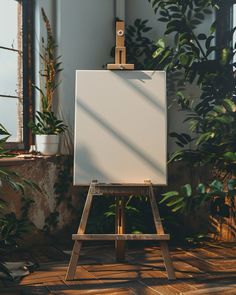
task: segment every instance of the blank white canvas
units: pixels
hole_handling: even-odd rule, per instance
[[[93,180],[103,183],[139,184],[148,179],[155,185],[166,185],[167,173],[166,160],[167,152],[166,83],[165,71],[104,71],[76,71],[75,129],[74,183],[76,185],[88,185]]]

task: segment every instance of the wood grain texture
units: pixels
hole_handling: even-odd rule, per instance
[[[124,21],[117,21],[116,24],[116,47],[124,47],[125,45],[124,38],[125,26]],[[123,34],[120,34],[121,31],[123,31]]]
[[[160,240],[158,241],[164,240],[168,240],[170,239],[170,235],[168,234],[73,234],[72,237],[73,240],[85,241],[92,240],[113,240],[117,241],[136,240]]]
[[[160,247],[148,246],[143,250],[137,249],[127,249],[126,262],[120,263],[107,261],[107,257],[114,257],[114,248],[107,246],[83,247],[80,258],[80,265],[76,268],[75,280],[71,281],[65,281],[64,277],[67,267],[67,261],[59,261],[60,256],[55,246],[55,251],[52,251],[51,246],[47,248],[43,247],[36,249],[29,249],[28,255],[32,255],[33,252],[38,254],[38,257],[42,257],[43,264],[39,261],[40,267],[34,272],[19,282],[3,281],[0,287],[0,294],[7,295],[44,295],[48,294],[61,295],[99,295],[103,294],[130,295],[198,295],[236,295],[236,270],[228,264],[222,263],[223,269],[215,268],[203,270],[201,261],[205,261],[206,265],[211,264],[216,266],[228,258],[236,256],[236,248],[232,245],[223,246],[215,248],[207,246],[201,247],[184,249],[180,248],[172,249],[172,255],[176,271],[177,280],[173,281],[168,280],[162,260]],[[55,253],[55,262],[47,254],[52,252]],[[216,255],[209,254],[208,252],[214,253],[214,249],[218,249]],[[94,261],[89,262],[90,256],[95,256]],[[19,251],[19,259],[23,256]],[[230,255],[227,254],[229,250]],[[193,261],[195,266],[192,265]]]
[[[120,64],[107,64],[107,70],[134,70],[135,66],[134,68],[134,64],[118,63]]]
[[[120,235],[124,235],[125,233],[125,202],[124,197],[116,197],[116,207],[115,226],[115,230],[116,234]],[[116,257],[117,261],[124,261],[125,259],[125,240],[119,239],[119,236],[116,236],[115,241]]]
[[[152,184],[150,181],[145,181],[143,185],[148,187],[147,193],[150,200],[151,207],[155,225],[157,234],[125,234],[125,200],[123,196],[116,197],[115,227],[115,234],[84,234],[88,219],[88,215],[90,210],[94,194],[103,195],[102,185],[94,181],[90,185],[79,228],[76,234],[72,234],[72,240],[75,240],[66,276],[66,280],[73,280],[75,276],[76,268],[80,252],[82,241],[97,240],[115,240],[116,257],[117,261],[124,261],[125,257],[125,240],[156,240],[160,241],[160,246],[167,273],[168,279],[172,280],[176,279],[174,270],[169,251],[167,242],[170,238],[169,234],[164,234],[164,230],[162,224],[158,208],[156,201]],[[114,191],[118,191],[123,186],[114,185],[110,185]],[[142,188],[142,185],[137,187]]]
[[[90,185],[87,196],[85,204],[80,223],[77,233],[78,234],[84,234],[86,227],[89,214],[91,207],[95,183],[93,181]],[[71,256],[68,268],[65,279],[68,280],[73,280],[75,275],[77,265],[80,253],[81,245],[82,247],[82,242],[76,240],[73,247]]]
[[[153,187],[150,183],[149,190],[149,195],[151,207],[157,234],[159,234],[164,235],[164,230],[162,224],[161,219],[158,208],[154,193]],[[168,245],[165,239],[161,240],[160,241],[160,245],[163,258],[167,273],[168,277],[168,279],[173,280],[177,279],[176,278],[174,269],[172,261],[169,250]]]

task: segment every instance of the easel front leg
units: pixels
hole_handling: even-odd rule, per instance
[[[157,234],[164,234],[164,230],[163,228],[161,219],[155,197],[152,184],[150,184],[149,193],[150,200],[151,206],[152,211],[155,225]],[[167,241],[160,241],[160,245],[163,258],[167,273],[168,279],[171,280],[175,280],[176,278],[173,265],[170,254],[168,246]]]
[[[116,213],[115,220],[116,234],[124,234],[125,232],[125,202],[123,197],[117,197],[116,200]],[[115,241],[116,256],[116,260],[120,262],[125,260],[125,241]]]
[[[70,260],[66,275],[65,280],[74,280],[75,275],[76,271],[76,269],[79,257],[82,244],[82,242],[80,241],[75,241],[74,244]]]
[[[86,228],[88,217],[91,207],[95,183],[91,183],[87,196],[86,200],[81,219],[79,227],[77,233],[80,234],[84,234]],[[74,244],[70,260],[65,280],[73,280],[75,275],[76,271],[77,264],[80,253],[82,242],[76,240]]]
[[[168,246],[168,243],[165,241],[160,241],[160,245],[163,258],[165,266],[167,273],[168,279],[171,280],[175,280],[176,278],[174,269],[172,260],[170,254]]]

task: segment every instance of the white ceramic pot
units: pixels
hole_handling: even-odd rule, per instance
[[[59,141],[59,134],[55,135],[36,135],[35,139],[36,141],[36,151],[41,153],[41,154],[49,156],[52,155],[56,155],[58,151]]]

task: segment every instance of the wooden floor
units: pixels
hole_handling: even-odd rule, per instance
[[[192,249],[175,248],[171,251],[177,276],[177,281],[168,281],[166,275],[159,249],[158,247],[147,247],[144,249],[133,250],[133,249],[127,251],[127,259],[125,263],[116,263],[114,259],[114,250],[110,245],[106,246],[86,247],[82,248],[82,253],[76,275],[76,280],[69,282],[65,282],[64,278],[69,257],[58,249],[52,247],[45,249],[32,249],[28,257],[29,259],[38,261],[40,266],[37,270],[17,283],[8,281],[0,281],[0,295],[10,295],[23,294],[42,295],[46,294],[67,295],[81,294],[94,295],[102,294],[125,295],[137,294],[144,295],[166,295],[183,294],[187,295],[208,294],[214,295],[218,294],[223,295],[236,295],[236,245],[227,245],[222,246],[218,245],[210,245]],[[14,255],[11,256],[14,261]]]

